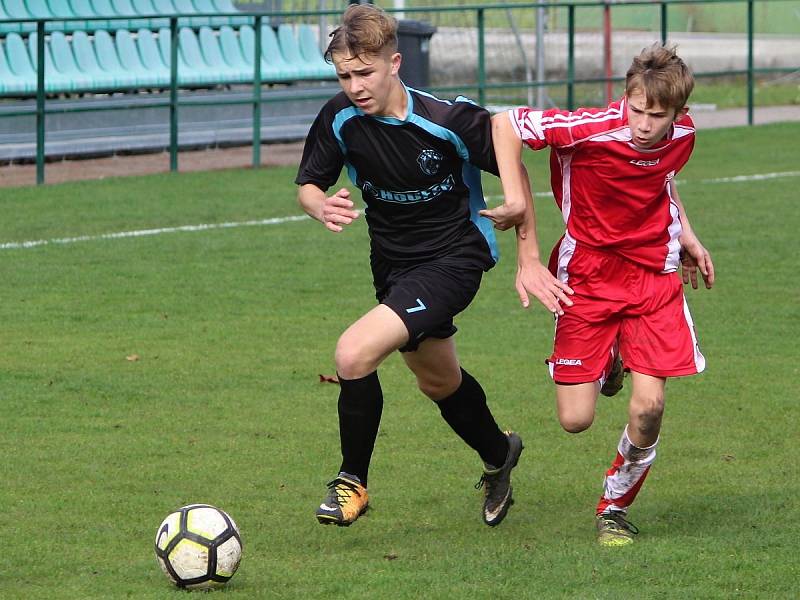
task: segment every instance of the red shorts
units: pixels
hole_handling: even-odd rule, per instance
[[[693,323],[678,274],[654,272],[617,255],[582,246],[567,236],[556,249],[559,253],[550,261],[557,277],[574,289],[573,307],[564,307],[565,314],[557,318],[553,353],[548,362],[552,378],[558,383],[584,383],[605,379],[614,347],[617,342],[626,369],[657,377],[683,376],[702,372],[706,362],[700,351]]]

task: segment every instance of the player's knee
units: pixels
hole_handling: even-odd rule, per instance
[[[422,378],[418,377],[417,382],[419,390],[432,401],[437,402],[450,396],[459,388],[459,382],[457,379],[439,378]]]
[[[559,420],[562,427],[567,433],[579,433],[589,428],[593,421],[593,414],[583,415],[574,413],[559,415]]]
[[[336,370],[340,377],[347,379],[358,379],[364,377],[372,372],[377,367],[367,354],[362,347],[342,337],[337,344],[335,355]]]
[[[641,434],[646,435],[657,433],[660,428],[661,421],[664,410],[664,399],[663,394],[636,394],[631,398],[630,413],[631,421]]]

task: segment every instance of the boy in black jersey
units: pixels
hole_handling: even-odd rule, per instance
[[[492,222],[477,215],[485,206],[481,189],[479,168],[497,175],[489,112],[461,98],[452,103],[406,87],[398,76],[401,58],[397,51],[396,21],[374,5],[352,5],[345,11],[341,26],[335,30],[325,58],[334,63],[342,90],[323,107],[309,132],[297,178],[298,200],[305,211],[332,232],[339,232],[359,216],[345,187],[328,196],[326,192],[346,165],[352,184],[361,189],[371,243],[371,265],[379,304],[351,325],[339,339],[334,357],[341,386],[338,406],[342,459],[338,475],[328,485],[330,491],[315,513],[321,524],[351,525],[368,507],[367,476],[384,402],[377,374],[378,365],[391,353],[399,349],[423,393],[436,402],[446,423],[484,460],[482,483],[485,487],[483,519],[489,526],[500,524],[512,502],[510,475],[524,447],[517,433],[500,431],[486,403],[485,393],[477,381],[461,368],[455,351],[453,317],[467,307],[479,289],[482,273],[493,266],[497,258]]]

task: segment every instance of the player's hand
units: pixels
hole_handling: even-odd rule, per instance
[[[692,289],[698,289],[698,283],[697,272],[699,270],[703,280],[707,289],[711,289],[715,279],[715,275],[713,262],[709,252],[700,242],[698,238],[692,233],[690,236],[681,236],[681,249],[680,253],[682,280],[685,285],[691,283]]]
[[[547,268],[539,262],[535,261],[529,265],[518,267],[516,279],[516,288],[523,307],[528,308],[530,301],[529,295],[532,295],[538,299],[547,310],[559,316],[565,314],[562,305],[572,306],[573,302],[569,296],[575,293],[569,286],[553,276]]]
[[[353,210],[354,204],[350,199],[350,191],[345,188],[341,188],[332,196],[326,198],[322,207],[322,218],[320,219],[327,229],[333,232],[341,232],[343,229],[342,225],[348,225],[359,216],[359,211]]]
[[[480,215],[489,219],[493,222],[495,228],[499,230],[504,231],[522,223],[524,218],[525,210],[525,205],[517,207],[504,203],[492,209],[484,209],[479,211]]]

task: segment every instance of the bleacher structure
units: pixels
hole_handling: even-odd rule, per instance
[[[45,47],[45,91],[49,94],[118,91],[169,87],[170,82],[170,40],[169,16],[179,15],[178,83],[182,87],[202,87],[253,82],[255,35],[252,16],[239,15],[231,0],[0,0],[0,97],[29,97],[35,95],[37,87],[36,19],[71,19],[64,21],[47,21]],[[262,27],[261,78],[263,83],[284,83],[335,79],[334,68],[323,60],[312,25],[282,23],[274,27],[267,21]]]

